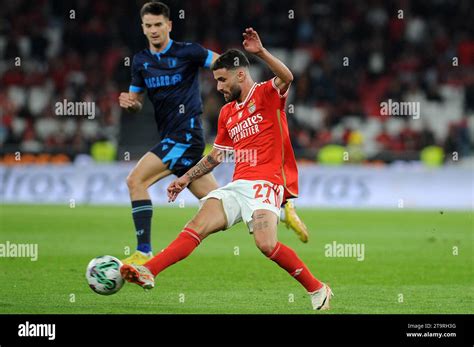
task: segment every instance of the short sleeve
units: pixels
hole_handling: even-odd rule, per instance
[[[218,126],[216,138],[213,146],[217,149],[226,151],[233,150],[233,144],[232,140],[229,136],[227,129],[225,125],[225,117],[223,112],[222,109],[221,110],[218,121]]]
[[[266,81],[264,84],[265,91],[270,95],[277,95],[279,98],[286,99],[288,96],[291,85],[291,83],[288,87],[286,91],[282,94],[279,88],[276,86],[275,81],[276,77],[275,77],[270,80]]]
[[[140,66],[137,62],[136,55],[133,59],[132,63],[131,74],[131,82],[129,88],[129,92],[139,93],[143,92],[145,89],[145,85]]]
[[[280,109],[284,109],[291,85],[290,85],[283,95],[275,83],[275,76],[273,79],[263,82],[262,86],[265,98],[269,104],[277,106],[277,104]]]
[[[195,43],[191,43],[189,48],[190,52],[190,56],[191,60],[195,62],[200,66],[207,68],[209,68],[211,64],[212,60],[212,54],[213,54],[211,50],[206,49],[199,44]]]

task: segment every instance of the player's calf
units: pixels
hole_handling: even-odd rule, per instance
[[[294,278],[301,283],[308,293],[311,293],[311,297],[314,309],[320,310],[329,308],[329,301],[331,293],[329,288],[314,277],[308,268],[292,249],[277,241],[276,230],[277,216],[271,211],[262,209],[254,212],[252,220],[252,224],[255,241],[257,246],[268,258],[276,263],[290,274]]]
[[[313,307],[316,310],[324,310],[329,309],[329,301],[332,295],[332,293],[329,287],[315,278],[308,268],[292,249],[278,242],[273,251],[267,257],[284,269],[304,287],[310,295]]]
[[[225,215],[220,204],[220,200],[210,199],[205,202],[203,207],[198,213],[187,225],[174,241],[169,244],[165,249],[144,265],[150,272],[153,276],[157,276],[161,272],[177,262],[182,260],[190,255],[196,247],[198,247],[204,237],[214,232],[225,229]],[[197,227],[198,231],[190,227],[192,226]],[[132,281],[136,278],[132,276]]]

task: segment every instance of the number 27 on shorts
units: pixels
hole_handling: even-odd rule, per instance
[[[271,185],[267,183],[263,183],[265,184],[255,184],[253,187],[254,191],[255,189],[255,194],[254,198],[257,199],[263,199],[263,203],[273,204],[270,200],[271,193],[273,192],[272,200],[273,200],[275,206],[278,208],[280,207],[281,203],[279,196],[280,194],[280,189],[278,185]],[[266,190],[266,194],[261,194],[265,192],[265,188]]]

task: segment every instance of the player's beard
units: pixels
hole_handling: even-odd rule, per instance
[[[224,96],[226,100],[226,102],[231,102],[236,100],[240,97],[241,93],[241,89],[240,86],[236,85],[235,85],[230,88],[230,96],[228,93],[228,98],[225,94]]]

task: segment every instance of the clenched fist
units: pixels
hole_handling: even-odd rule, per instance
[[[131,112],[135,112],[141,109],[141,103],[129,93],[123,92],[119,94],[119,103],[120,107],[124,108]]]

